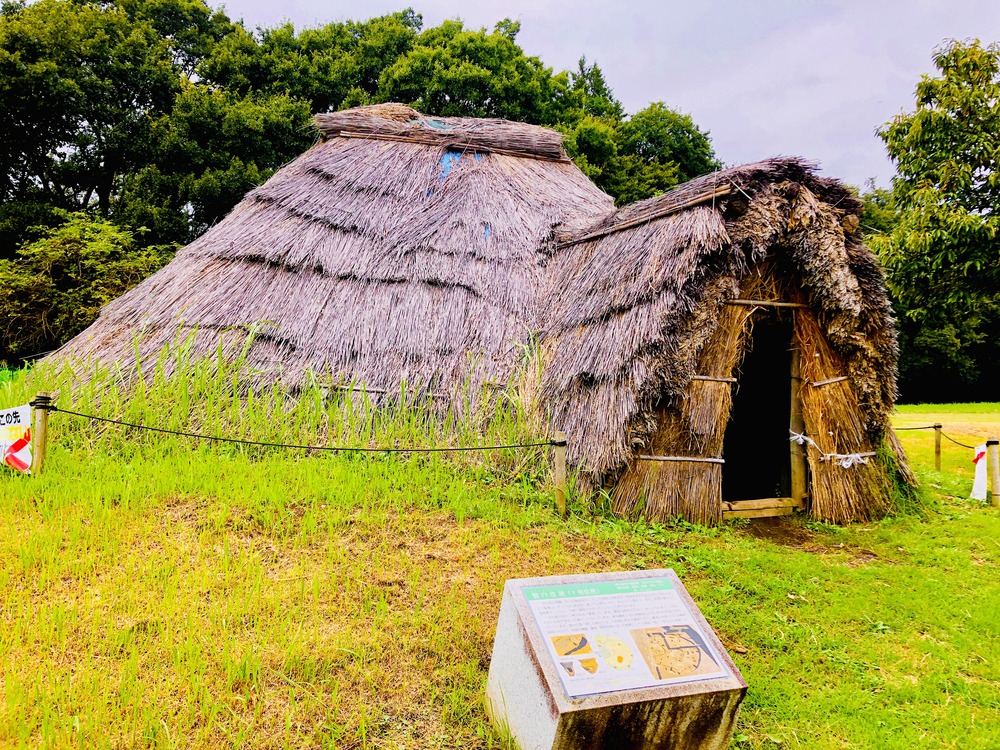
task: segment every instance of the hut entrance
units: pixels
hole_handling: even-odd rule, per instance
[[[792,361],[793,327],[790,314],[773,310],[756,312],[737,377],[738,384],[733,397],[733,404],[723,443],[722,496],[726,515],[738,510],[739,515],[778,515],[764,511],[789,505],[792,492],[791,457],[789,446],[789,426],[792,415]]]

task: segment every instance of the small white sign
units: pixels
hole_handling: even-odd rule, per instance
[[[0,411],[0,455],[2,455],[4,464],[12,468],[25,473],[29,472],[32,460],[31,451],[31,415],[32,411],[29,404]]]
[[[658,576],[615,580],[596,580],[574,584],[527,586],[521,590],[535,619],[568,697],[638,689],[734,676],[712,646],[669,578]]]

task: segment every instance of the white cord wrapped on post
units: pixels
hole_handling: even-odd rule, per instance
[[[820,457],[820,461],[828,461],[832,460],[839,464],[844,469],[850,468],[855,465],[867,464],[869,458],[875,456],[876,452],[867,452],[863,453],[841,454],[834,453],[824,454]]]
[[[857,465],[863,465],[868,463],[868,459],[875,456],[876,452],[852,453],[848,454],[830,453],[824,453],[817,443],[807,435],[790,430],[790,442],[794,442],[802,446],[810,445],[820,452],[819,460],[822,462],[833,461],[840,465],[842,468],[847,469]]]
[[[790,429],[790,442],[796,442],[798,445],[803,446],[807,444],[811,445],[819,450],[819,446],[809,437],[803,433],[797,433]]]

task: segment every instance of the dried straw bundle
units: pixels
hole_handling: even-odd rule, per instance
[[[546,128],[497,119],[482,119],[443,117],[429,118],[402,104],[388,103],[317,115],[313,121],[324,139],[343,137],[416,143],[460,150],[473,150],[485,153],[499,153],[563,161],[568,160],[562,144],[562,136],[557,132]]]
[[[812,513],[814,517],[833,522],[870,519],[887,513],[893,506],[893,483],[885,468],[875,457],[868,458],[866,463],[845,467],[833,459],[823,460],[822,454],[860,454],[874,452],[874,447],[869,437],[868,426],[850,381],[841,381],[817,387],[812,384],[842,376],[846,371],[844,359],[831,349],[815,317],[808,312],[800,311],[795,314],[795,336],[801,351],[801,372],[803,380],[801,395],[806,433],[815,444],[806,450],[812,482]]]

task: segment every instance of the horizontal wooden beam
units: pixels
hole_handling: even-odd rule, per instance
[[[751,518],[774,517],[793,515],[795,508],[789,507],[752,509],[733,511],[723,511],[723,520],[727,520],[735,518]]]
[[[753,509],[775,508],[784,507],[799,508],[803,507],[803,503],[798,499],[790,497],[782,497],[778,498],[768,498],[738,501],[723,501],[723,510],[735,511]]]
[[[808,309],[809,305],[803,303],[799,303],[770,300],[738,299],[726,300],[726,304],[741,306],[772,307],[787,308],[793,308]]]
[[[842,376],[815,382],[809,382],[810,387],[820,387],[832,384],[849,380],[849,376]]]
[[[582,243],[602,238],[611,234],[646,224],[695,206],[703,204],[728,195],[733,190],[730,184],[724,184],[679,204],[670,205],[657,209],[656,208],[633,219],[610,227],[558,243],[556,248],[561,249]]]
[[[732,383],[736,383],[738,379],[731,377],[717,377],[701,375],[692,375],[692,380],[706,381],[709,382]]]
[[[672,456],[640,455],[636,457],[640,460],[667,462],[690,462],[703,463],[724,464],[725,460],[720,458],[698,457]]]
[[[409,143],[460,150],[475,151],[481,153],[488,153],[560,163],[568,163],[572,161],[567,157],[555,157],[522,151],[499,148],[473,142],[457,140],[450,141],[438,136],[415,134],[410,135],[400,134],[376,133],[366,133],[343,130],[338,133],[339,137],[366,140],[377,140]]]

